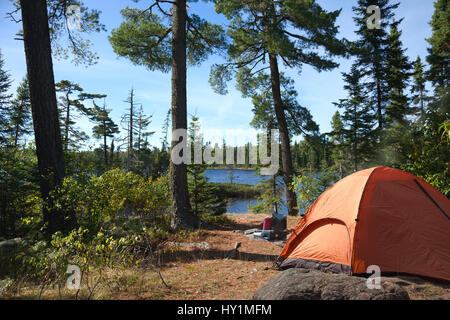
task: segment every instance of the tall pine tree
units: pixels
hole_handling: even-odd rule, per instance
[[[103,107],[99,107],[94,100],[94,107],[92,111],[92,115],[91,119],[96,125],[92,128],[93,132],[93,136],[97,139],[103,139],[102,150],[103,148],[105,172],[110,166],[108,152],[108,147],[107,138],[113,138],[115,134],[119,133],[118,127],[111,118],[110,115],[111,109],[106,109],[106,102],[103,103]],[[111,154],[113,151],[111,147]]]
[[[411,73],[411,66],[400,38],[402,33],[399,31],[398,27],[401,21],[393,21],[390,34],[388,38],[389,44],[387,56],[387,73],[388,97],[389,103],[386,108],[386,125],[388,126],[394,123],[406,124],[406,115],[411,115],[413,110],[410,106],[409,99],[405,91],[408,86]]]
[[[332,70],[339,65],[332,60],[333,56],[344,55],[346,51],[344,44],[336,38],[338,29],[335,23],[340,11],[327,12],[314,1],[278,1],[266,0],[260,1],[246,0],[242,1],[226,0],[217,0],[216,5],[216,11],[223,14],[231,21],[228,32],[232,42],[228,50],[228,63],[213,66],[210,82],[220,94],[226,92],[226,81],[230,80],[233,72],[241,82],[251,82],[253,77],[262,72],[269,71],[271,85],[270,90],[278,128],[280,133],[283,177],[286,185],[291,187],[294,173],[292,161],[289,131],[286,115],[286,108],[283,101],[280,70],[280,62],[288,67],[300,70],[304,64],[310,65],[319,71]],[[289,214],[294,216],[298,214],[295,192],[289,187],[286,194]]]
[[[418,115],[422,118],[424,117],[426,109],[426,104],[429,99],[427,95],[425,72],[424,69],[425,67],[419,55],[416,60],[414,65],[413,78],[413,83],[411,87],[411,92],[412,96],[411,99],[413,103],[416,107],[415,106],[415,111],[416,115]]]
[[[11,107],[9,108],[8,115],[9,120],[8,122],[9,134],[12,138],[14,149],[18,146],[19,141],[24,135],[28,135],[32,132],[31,113],[31,107],[28,80],[25,78],[22,82],[17,89],[17,93],[16,97],[11,104]]]
[[[113,30],[110,39],[114,50],[119,56],[126,57],[136,64],[145,66],[150,70],[159,70],[163,72],[172,71],[172,132],[179,129],[187,130],[187,103],[186,84],[187,64],[198,65],[217,49],[223,46],[224,42],[223,32],[220,26],[209,23],[197,15],[187,11],[189,1],[183,0],[166,1],[154,0],[148,8],[143,10],[127,8],[121,11],[125,20],[119,28]],[[196,216],[191,213],[187,180],[186,163],[176,164],[171,160],[170,165],[170,187],[172,199],[172,228],[188,229],[198,227],[200,222]],[[172,148],[179,143],[186,145],[186,141],[172,141]],[[167,9],[167,4],[173,6]]]
[[[343,131],[345,140],[350,152],[354,171],[358,171],[363,163],[367,162],[373,157],[374,149],[373,151],[375,137],[374,136],[374,128],[376,116],[373,111],[370,99],[367,94],[363,81],[363,74],[359,69],[357,64],[353,64],[350,73],[343,73],[345,83],[344,88],[348,92],[348,97],[339,101],[336,105],[344,110],[342,118],[345,128]]]
[[[6,143],[6,138],[7,130],[6,130],[8,122],[8,108],[10,104],[12,96],[9,92],[11,85],[12,81],[9,74],[5,68],[5,63],[1,51],[0,52],[0,145]]]
[[[363,74],[367,79],[365,83],[366,90],[369,95],[371,104],[376,108],[379,133],[381,134],[384,124],[386,108],[387,108],[389,89],[387,82],[388,73],[386,64],[389,48],[389,28],[394,17],[393,11],[398,8],[399,3],[392,4],[390,0],[358,0],[357,6],[352,7],[355,14],[354,20],[357,27],[356,33],[358,38],[353,45],[353,52],[356,56],[356,64],[360,67]],[[380,28],[368,28],[367,22],[370,17],[366,10],[373,4],[379,7],[381,13]]]

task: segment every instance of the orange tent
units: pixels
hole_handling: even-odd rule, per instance
[[[307,211],[290,236],[281,254],[282,261],[281,268],[299,267],[320,269],[324,271],[341,272],[356,274],[364,274],[371,265],[379,266],[382,272],[405,273],[450,280],[450,202],[445,196],[423,180],[411,174],[395,169],[384,167],[377,167],[358,172],[346,177],[324,192]]]

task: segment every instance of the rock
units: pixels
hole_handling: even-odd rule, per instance
[[[294,268],[281,272],[265,284],[254,294],[253,299],[258,300],[409,300],[409,296],[406,290],[402,287],[391,282],[382,283],[382,288],[378,290],[374,289],[368,289],[366,283],[367,279],[343,274],[329,274],[314,270]]]
[[[192,248],[196,248],[200,249],[207,250],[211,248],[211,246],[208,242],[184,243],[169,242],[168,245],[171,247],[175,247]]]
[[[8,240],[0,242],[0,256],[4,254],[6,254],[12,251],[18,247],[16,246],[18,246],[24,243],[24,240],[21,238],[16,238],[14,239]]]
[[[256,236],[252,234],[248,235],[245,235],[251,240],[264,241],[268,241],[262,237]]]
[[[252,235],[254,233],[259,231],[259,229],[255,228],[253,229],[251,229],[244,231],[244,235]]]
[[[228,260],[232,258],[237,254],[238,250],[241,246],[241,243],[240,242],[236,242],[235,247],[230,251],[228,255],[225,259],[226,260]]]

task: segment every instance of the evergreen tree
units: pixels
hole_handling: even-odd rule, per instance
[[[148,116],[145,115],[143,109],[142,105],[140,105],[136,117],[136,133],[137,139],[135,144],[138,154],[139,155],[142,149],[146,148],[147,149],[149,148],[148,137],[149,137],[155,133],[155,132],[146,131],[151,122],[152,115]]]
[[[189,190],[191,197],[191,203],[193,212],[196,216],[207,215],[218,215],[226,212],[226,204],[225,199],[220,199],[217,195],[217,188],[210,184],[205,176],[207,165],[203,163],[199,164],[194,163],[195,157],[195,148],[199,148],[203,152],[204,149],[203,144],[203,137],[200,133],[201,128],[200,127],[199,120],[196,116],[192,116],[191,123],[189,127],[189,133],[188,142],[190,145],[191,154],[188,154],[191,160],[187,168],[189,177],[188,182]]]
[[[7,130],[6,130],[9,119],[8,118],[8,108],[10,104],[12,96],[13,95],[9,93],[9,89],[11,85],[12,81],[8,72],[5,70],[4,61],[1,51],[0,52],[0,145],[6,143],[6,136]]]
[[[59,93],[60,106],[59,111],[61,131],[63,136],[63,141],[64,151],[66,152],[71,149],[79,149],[83,142],[87,141],[89,137],[85,132],[76,127],[76,120],[83,116],[90,119],[93,115],[93,109],[85,105],[85,101],[99,99],[106,97],[106,95],[100,94],[93,94],[85,93],[84,91],[79,85],[68,80],[63,80],[55,84],[57,93]]]
[[[426,104],[429,99],[427,95],[426,82],[424,71],[424,66],[419,55],[416,60],[414,65],[413,78],[413,83],[411,87],[411,92],[412,96],[411,98],[413,103],[417,106],[415,110],[417,115],[417,112],[422,119],[424,115],[426,108]]]
[[[198,16],[187,11],[188,1],[184,0],[166,1],[154,0],[148,8],[143,10],[127,8],[121,11],[125,20],[119,28],[113,30],[109,39],[113,46],[114,51],[120,56],[126,57],[136,64],[145,66],[150,70],[159,70],[163,72],[172,71],[172,131],[180,129],[187,130],[187,113],[186,74],[187,62],[191,65],[198,65],[217,49],[223,46],[224,42],[222,27],[210,23]],[[176,229],[180,228],[187,229],[200,226],[197,216],[191,214],[187,181],[186,163],[176,164],[170,161],[170,187],[172,198],[172,228]],[[172,141],[172,148],[178,143],[186,143],[183,141]],[[172,5],[171,9],[164,7],[167,3]],[[171,33],[173,39],[168,39]],[[158,15],[153,11],[158,10]]]
[[[392,25],[390,34],[388,38],[389,44],[387,58],[387,83],[389,92],[388,97],[389,103],[386,109],[386,124],[387,126],[393,123],[405,124],[407,115],[411,115],[413,112],[409,105],[409,99],[404,90],[409,86],[409,81],[411,68],[409,60],[403,48],[403,45],[400,39],[402,33],[398,30],[398,26],[402,21],[394,22]]]
[[[170,146],[168,137],[169,133],[169,129],[171,117],[171,110],[169,109],[168,111],[162,127],[163,136],[161,139],[162,144],[161,151],[163,152],[167,152],[167,151],[169,144]]]
[[[22,18],[23,34],[31,103],[35,136],[36,150],[38,161],[41,196],[44,202],[43,209],[43,220],[47,225],[47,233],[51,234],[64,228],[64,217],[61,210],[54,208],[49,193],[62,183],[65,175],[65,165],[59,124],[51,50],[49,19],[47,12],[47,4],[45,0],[20,0],[20,6]]]
[[[331,157],[334,162],[334,168],[338,170],[341,180],[344,176],[344,173],[347,172],[348,156],[348,146],[345,140],[345,129],[339,111],[336,111],[332,118],[331,124],[332,128],[332,132],[328,134],[331,136],[330,142],[332,146],[332,152]]]
[[[253,77],[266,70],[270,70],[270,90],[280,135],[283,173],[283,177],[286,185],[291,186],[294,173],[293,168],[288,124],[286,118],[281,85],[282,79],[279,69],[279,63],[283,62],[287,67],[301,69],[303,64],[311,65],[319,71],[331,70],[338,66],[330,57],[346,54],[345,44],[336,38],[338,31],[335,21],[341,11],[326,12],[314,1],[274,1],[268,0],[258,1],[248,0],[244,1],[218,0],[216,4],[216,11],[223,14],[231,20],[228,33],[232,40],[228,50],[228,62],[221,65],[215,65],[212,70],[211,83],[219,93],[226,93],[226,81],[231,79],[233,71],[240,83],[251,83]],[[288,211],[290,215],[297,215],[295,192],[288,187],[287,194]],[[322,52],[328,55],[320,56]],[[324,50],[317,50],[319,47]]]
[[[70,42],[68,48],[72,48],[74,55],[80,58],[87,58],[86,61],[93,61],[89,56],[87,49],[89,45],[87,41],[77,41],[78,37],[70,36],[70,31],[67,27],[67,19],[66,10],[74,1],[60,0],[20,0],[14,4],[21,13],[22,31],[26,60],[36,147],[38,162],[41,196],[44,201],[43,212],[43,219],[47,226],[48,233],[52,234],[56,231],[71,227],[64,220],[64,216],[60,209],[54,208],[52,201],[49,197],[51,191],[60,185],[65,175],[65,165],[59,124],[52,57],[52,39],[54,48],[59,43],[55,41],[68,31]],[[87,10],[86,6],[80,6],[84,13],[81,22],[81,32],[99,31],[101,27],[98,19],[99,13]],[[74,217],[72,214],[69,220],[74,221]]]
[[[450,52],[449,48],[450,42],[450,8],[447,0],[437,0],[434,4],[435,10],[430,24],[432,28],[432,36],[427,40],[430,45],[426,59],[429,65],[429,69],[426,73],[426,77],[432,84],[434,88],[434,94],[426,100],[425,116],[419,122],[411,125],[408,139],[402,143],[400,152],[405,154],[405,161],[400,164],[401,168],[422,178],[446,195],[450,195],[449,183],[450,179],[450,141],[443,136],[444,130],[450,116],[450,94],[448,85],[450,74],[449,66]]]
[[[132,164],[135,160],[134,147],[134,135],[136,131],[136,110],[137,104],[134,91],[132,87],[129,92],[129,96],[127,98],[124,102],[130,105],[129,106],[126,114],[123,115],[121,121],[126,134],[124,138],[127,148],[127,165],[126,163],[127,168],[130,168]]]
[[[251,82],[241,83],[241,79],[238,79],[238,85],[244,97],[252,97],[253,110],[254,116],[250,124],[255,128],[269,130],[278,128],[278,124],[272,97],[271,93],[271,83],[270,76],[266,74],[261,74],[254,77]],[[283,104],[285,111],[285,115],[290,139],[295,135],[305,135],[305,136],[318,134],[319,126],[315,123],[309,110],[299,104],[297,100],[298,94],[294,87],[294,81],[280,74],[281,88],[281,92]]]
[[[435,10],[430,23],[433,32],[431,37],[426,41],[431,45],[428,49],[428,55],[426,59],[430,67],[427,73],[427,77],[435,87],[438,94],[442,96],[449,93],[444,91],[448,88],[450,73],[450,7],[448,4],[448,0],[437,0],[434,4]]]
[[[376,1],[370,0],[358,0],[358,5],[353,7],[353,11],[355,14],[354,20],[358,28],[356,33],[359,37],[357,41],[353,44],[353,52],[356,56],[356,63],[361,69],[362,74],[368,79],[364,84],[370,97],[370,103],[376,108],[379,134],[384,127],[384,119],[388,101],[389,87],[387,83],[388,73],[386,64],[389,48],[389,36],[388,31],[394,17],[393,10],[398,9],[399,3],[391,4],[391,0],[380,0]],[[381,12],[380,28],[370,29],[367,25],[368,15],[367,8],[372,5],[377,5]]]
[[[344,135],[344,139],[349,147],[354,170],[358,171],[361,164],[367,162],[373,157],[374,149],[374,124],[376,117],[372,110],[371,99],[367,97],[367,92],[362,81],[363,77],[363,73],[359,69],[357,64],[353,64],[350,73],[343,73],[345,83],[344,88],[348,92],[348,97],[339,101],[336,105],[344,110],[342,117],[342,121],[345,127],[343,131]]]
[[[92,111],[92,115],[91,120],[96,124],[93,128],[93,134],[94,138],[99,139],[103,139],[102,150],[103,148],[105,171],[110,167],[108,152],[107,138],[113,138],[119,131],[118,127],[110,117],[109,115],[112,109],[106,109],[106,102],[103,103],[103,107],[99,107],[94,100],[94,107]],[[113,139],[112,140],[111,155],[113,151]]]
[[[19,139],[21,139],[24,135],[28,135],[32,132],[31,113],[31,108],[29,91],[28,80],[25,78],[22,82],[17,89],[17,93],[16,97],[12,103],[10,108],[8,112],[8,123],[9,133],[12,138],[14,149],[18,146]]]

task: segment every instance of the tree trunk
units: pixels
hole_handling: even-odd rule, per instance
[[[382,100],[381,85],[380,80],[378,77],[376,81],[377,93],[377,106],[378,124],[378,128],[380,131],[380,135],[383,128],[383,115],[382,110],[383,112],[382,104]],[[378,71],[377,73],[377,78],[378,76]]]
[[[68,151],[69,141],[69,136],[70,118],[70,102],[69,97],[70,91],[68,91],[66,95],[66,100],[67,106],[65,124],[65,130],[64,145],[64,149],[66,153]]]
[[[129,133],[128,131],[129,137],[128,156],[128,168],[130,168],[131,163],[131,159],[133,156],[133,130],[134,110],[134,90],[132,87],[130,95],[130,101],[129,120]]]
[[[172,43],[172,131],[179,129],[187,130],[187,105],[186,82],[186,18],[187,14],[186,7],[186,0],[177,0],[173,6]],[[197,228],[199,225],[199,220],[196,216],[192,214],[189,198],[187,179],[187,168],[185,163],[177,165],[170,161],[170,187],[172,198],[172,214],[171,225],[173,229],[186,229]],[[180,142],[178,141],[172,141],[172,148]],[[181,143],[187,144],[185,139]]]
[[[43,218],[47,225],[47,232],[51,234],[63,228],[63,215],[52,208],[52,202],[49,198],[50,192],[63,181],[65,173],[65,168],[59,123],[54,79],[52,61],[46,0],[20,0],[23,26],[23,33],[32,112],[39,172],[40,176],[40,189],[42,197],[46,202],[43,208]]]
[[[275,55],[269,54],[271,74],[272,92],[274,102],[275,112],[276,114],[281,141],[281,148],[283,172],[283,176],[286,187],[286,193],[288,212],[289,215],[294,216],[298,215],[296,195],[292,188],[292,181],[294,173],[291,154],[289,134],[281,95],[280,82],[280,77],[277,59]]]
[[[107,133],[106,122],[107,121],[103,120],[104,140],[103,138],[104,142],[104,155],[105,167],[105,171],[109,170],[108,169],[108,154],[107,137]]]
[[[354,168],[356,173],[358,170],[358,157],[357,150],[358,146],[357,135],[357,113],[357,105],[354,105],[354,151],[353,149],[354,155]]]

